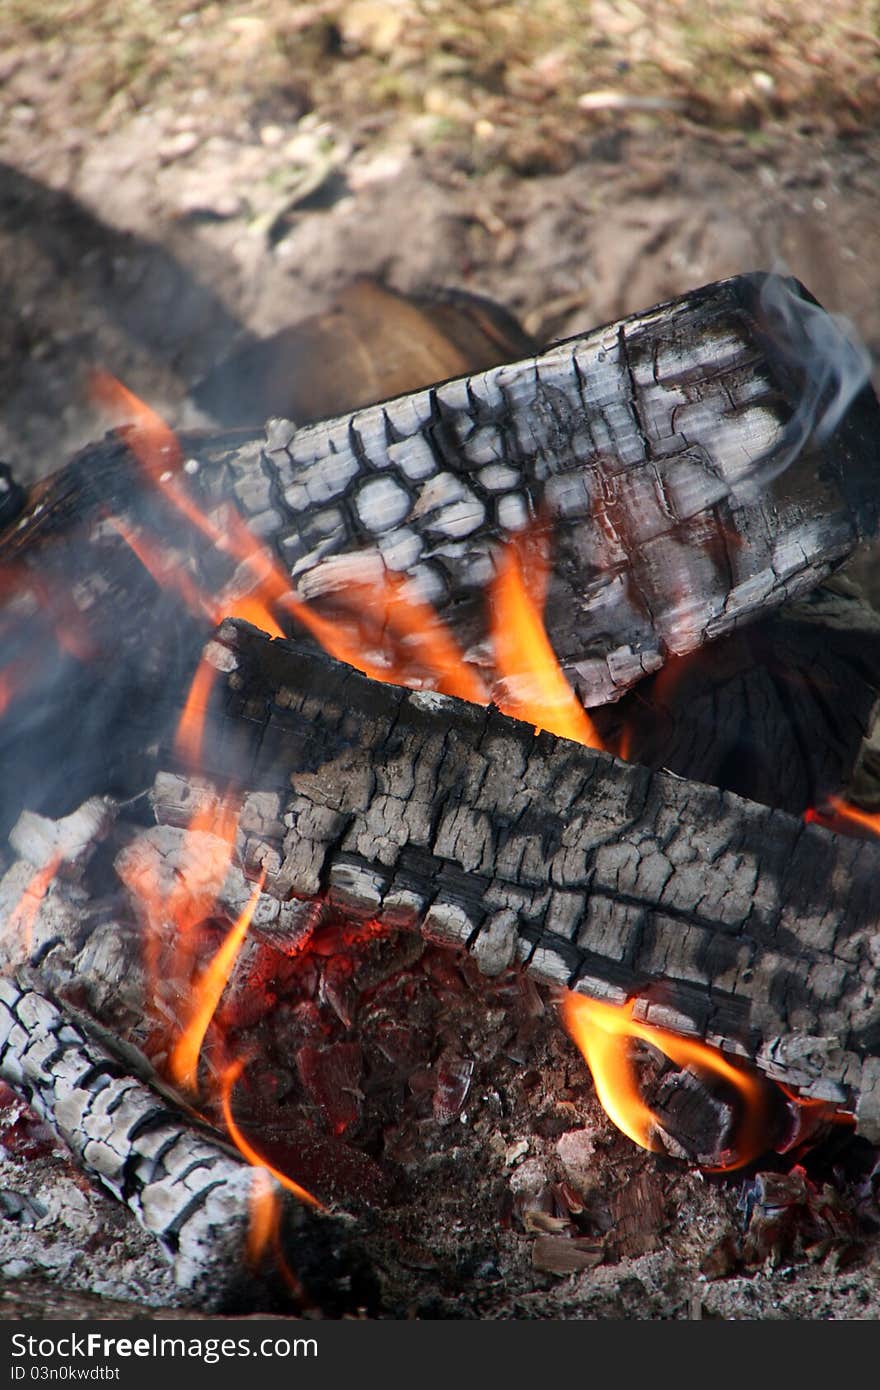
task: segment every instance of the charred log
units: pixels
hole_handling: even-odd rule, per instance
[[[709,784],[796,815],[826,804],[830,796],[844,795],[874,809],[877,801],[878,771],[866,743],[880,691],[880,618],[840,576],[794,604],[686,657],[670,659],[658,675],[645,680],[619,702],[596,713],[596,722],[608,747],[621,750],[627,760]]]
[[[265,1304],[268,1286],[250,1277],[246,1254],[255,1172],[207,1130],[187,1122],[182,1113],[133,1076],[63,1008],[39,992],[0,978],[0,1078],[16,1089],[67,1144],[84,1171],[128,1205],[142,1227],[155,1236],[172,1264],[183,1302],[211,1310],[241,1311],[255,1296]],[[283,1231],[286,1255],[310,1298],[334,1315],[372,1302],[375,1294],[364,1277],[348,1221],[316,1214],[292,1201],[285,1206]]]
[[[776,332],[767,300],[781,284],[775,277],[743,275],[553,348],[538,357],[494,368],[303,429],[276,420],[265,439],[245,435],[183,440],[187,486],[209,512],[230,498],[281,561],[302,596],[317,603],[345,579],[347,558],[370,546],[389,570],[409,574],[478,662],[486,633],[484,594],[500,544],[533,516],[552,523],[554,564],[545,617],[554,647],[584,702],[593,706],[618,697],[646,674],[811,589],[877,527],[874,470],[880,408],[869,387],[859,393],[829,439],[813,433],[803,405],[813,369],[800,344]],[[4,648],[28,677],[4,721],[2,824],[11,825],[23,803],[58,815],[97,791],[129,796],[150,781],[149,747],[163,730],[157,710],[170,681],[191,671],[209,624],[185,613],[176,590],[159,590],[108,518],[161,543],[173,563],[213,594],[223,590],[236,566],[182,518],[135,465],[123,441],[89,448],[40,490],[2,544],[10,595],[2,613]],[[789,285],[794,320],[823,312]],[[132,760],[130,733],[116,734],[120,723],[139,723],[141,755]],[[37,603],[22,573],[49,589],[50,603]],[[58,710],[73,707],[81,713],[75,731]],[[79,641],[55,642],[60,629],[78,632]]]
[[[488,974],[520,961],[539,978],[617,1003],[637,994],[642,1019],[702,1039],[754,1060],[773,1078],[854,1109],[866,1136],[880,1134],[876,922],[880,846],[839,836],[735,795],[613,759],[471,704],[370,682],[347,667],[237,624],[225,623],[210,651],[221,672],[206,736],[204,770],[217,781],[276,795],[262,833],[250,836],[243,849],[246,864],[267,870],[267,891],[280,898],[322,899],[351,917],[419,930],[431,940],[466,947]],[[158,779],[157,814],[181,814],[181,785]]]

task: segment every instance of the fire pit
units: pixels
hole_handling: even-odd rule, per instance
[[[286,1307],[340,1313],[447,1315],[463,1294],[469,1316],[517,1312],[516,1274],[548,1282],[575,1275],[582,1309],[601,1303],[602,1270],[658,1252],[669,1228],[669,1183],[702,1219],[692,1278],[748,1273],[805,1252],[840,1261],[871,1249],[873,1146],[880,1134],[874,885],[880,854],[863,808],[880,623],[846,587],[822,583],[877,526],[872,469],[880,411],[856,348],[800,287],[774,277],[740,276],[545,352],[315,425],[180,439],[107,377],[95,389],[136,425],[84,452],[34,493],[5,531],[2,820],[9,839],[0,1025],[0,1073],[68,1145],[78,1166],[123,1199],[169,1258],[179,1302],[207,1309]],[[482,1223],[463,1261],[448,1230],[429,1232],[438,1175],[460,1165],[459,1190],[474,1184]],[[639,1158],[604,1129],[581,1060],[552,1019],[559,999],[608,1115],[652,1157]],[[753,1184],[695,1179],[766,1160]]]

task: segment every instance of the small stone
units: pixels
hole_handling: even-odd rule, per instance
[[[505,1149],[504,1158],[507,1166],[512,1167],[525,1157],[528,1152],[529,1143],[525,1140],[519,1140]]]
[[[167,138],[160,143],[158,150],[159,161],[164,164],[170,163],[190,155],[198,148],[202,141],[202,137],[195,130],[184,130]]]

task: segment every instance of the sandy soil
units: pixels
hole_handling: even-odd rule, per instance
[[[593,6],[593,48],[586,52],[562,0],[538,5],[543,20],[514,37],[498,25],[511,6],[441,6],[411,23],[409,2],[313,6],[150,6],[156,33],[138,8],[122,7],[111,32],[103,7],[79,6],[69,26],[51,23],[52,8],[14,0],[10,40],[0,64],[0,283],[5,311],[0,324],[0,454],[26,475],[49,472],[102,427],[86,396],[85,373],[100,363],[178,423],[189,419],[187,389],[232,347],[324,308],[357,273],[370,273],[405,291],[452,285],[493,296],[542,340],[575,332],[737,271],[785,264],[826,306],[850,316],[871,348],[879,348],[880,138],[874,116],[880,49],[853,3],[848,38],[813,26],[809,37],[753,17],[767,6],[737,6],[758,28],[737,31],[725,6],[690,7],[716,21],[714,49],[700,29],[636,26],[639,5]],[[667,101],[673,110],[606,109],[614,96],[626,102]],[[490,52],[503,69],[495,90],[486,69]]]

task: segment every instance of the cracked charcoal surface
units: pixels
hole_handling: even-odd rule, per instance
[[[877,1135],[879,1060],[873,1056],[878,1014],[872,946],[880,846],[849,839],[716,789],[620,762],[479,707],[375,684],[339,664],[228,621],[218,634],[237,660],[221,687],[206,746],[206,767],[218,780],[234,774],[248,787],[276,793],[275,813],[286,831],[264,839],[277,855],[266,889],[282,898],[325,898],[353,917],[418,929],[434,941],[467,946],[491,972],[520,959],[540,978],[618,1002],[637,991],[647,1021],[723,1044],[757,1060],[768,1073],[816,1095],[856,1106],[863,1133]]]
[[[392,568],[407,568],[470,639],[480,637],[480,599],[498,540],[540,512],[554,523],[554,575],[546,614],[553,645],[586,705],[604,704],[672,654],[684,653],[815,585],[876,522],[858,454],[878,405],[866,392],[850,420],[851,437],[839,437],[822,459],[805,457],[752,506],[736,496],[759,458],[775,450],[792,401],[791,363],[778,360],[762,333],[757,299],[762,277],[743,276],[551,349],[533,361],[497,368],[301,430],[277,421],[261,461],[270,482],[271,510],[253,514],[261,534],[273,533],[295,578],[311,571],[320,560],[360,546],[378,545]],[[233,466],[233,487],[246,509],[253,465]]]
[[[197,467],[186,478],[209,511],[235,498],[253,530],[277,555],[305,596],[313,600],[339,576],[333,565],[376,549],[389,569],[411,576],[472,655],[486,638],[485,594],[500,544],[535,515],[552,520],[553,571],[545,614],[550,639],[578,693],[590,707],[615,699],[674,654],[687,653],[813,588],[877,527],[873,464],[880,409],[871,390],[862,391],[832,440],[806,449],[755,501],[740,501],[737,489],[781,442],[800,389],[797,370],[764,333],[759,302],[762,276],[740,276],[550,349],[537,358],[499,367],[302,429],[283,421],[270,421],[265,440],[238,434],[182,441]],[[37,670],[29,698],[9,721],[0,822],[11,825],[24,804],[57,817],[95,792],[132,796],[150,782],[147,750],[180,683],[188,680],[205,636],[205,623],[185,613],[176,589],[160,591],[107,519],[108,511],[161,541],[171,567],[184,567],[209,592],[222,591],[234,568],[145,483],[122,443],[110,441],[85,451],[53,480],[5,541],[9,559],[33,567],[53,590],[70,593],[98,656],[84,666],[64,652]],[[32,652],[34,625],[6,606],[10,642]],[[58,709],[82,709],[75,739]],[[141,729],[135,757],[130,746],[132,726]],[[50,633],[40,652],[56,649]]]
[[[128,1205],[143,1228],[155,1237],[171,1264],[181,1304],[216,1310],[227,1305],[240,1287],[250,1214],[253,1170],[206,1135],[187,1126],[180,1113],[131,1076],[45,996],[0,978],[0,1078],[13,1087],[67,1144],[83,1169]],[[321,1225],[298,1205],[287,1216],[294,1221],[294,1241],[307,1241]],[[328,1259],[323,1282],[332,1283],[334,1259]],[[338,1232],[322,1238],[328,1256]]]

